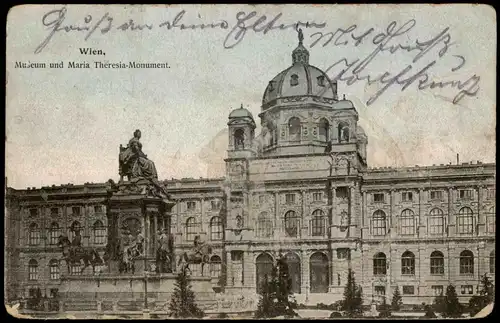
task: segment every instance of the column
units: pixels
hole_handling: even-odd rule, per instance
[[[389,215],[387,220],[388,226],[391,230],[390,236],[397,235],[398,230],[397,229],[399,226],[399,222],[396,220],[395,219],[393,224],[394,203],[394,199],[395,191],[396,190],[392,189],[389,191],[390,205],[390,210]]]
[[[477,188],[477,195],[478,195],[477,199],[478,203],[477,210],[477,217],[476,221],[477,225],[476,235],[481,235],[485,233],[486,221],[484,214],[481,211],[482,204],[483,190],[484,186],[480,185]]]
[[[352,184],[349,188],[350,192],[349,193],[349,211],[348,226],[349,224],[348,231],[348,237],[356,236],[355,235],[356,225],[353,221],[354,209],[354,202],[355,188]]]
[[[231,253],[232,252],[228,251],[226,253],[226,273],[227,285],[228,287],[232,287],[233,285],[233,277],[232,268]]]
[[[422,203],[424,203],[423,196],[423,188],[421,187],[417,190],[419,190],[419,196],[418,215],[418,224],[417,222],[418,227],[417,231],[418,233],[418,237],[422,237],[426,236],[425,224],[424,221],[426,217],[422,214]]]
[[[151,241],[150,234],[150,222],[151,212],[146,211],[145,222],[144,227],[143,229],[145,241],[145,246],[144,255],[146,256],[150,256],[150,253],[149,253],[151,249],[150,246]]]
[[[156,213],[154,213],[153,218],[153,235],[152,239],[153,243],[152,242],[153,248],[153,250],[156,250],[157,246],[157,242],[158,222],[158,214]],[[169,233],[169,234],[173,234],[170,230]]]
[[[299,224],[300,228],[299,234],[299,238],[308,236],[307,231],[307,220],[305,220],[309,217],[307,215],[306,202],[306,192],[305,190],[301,190],[302,204],[302,210],[301,223]]]
[[[279,236],[281,233],[281,225],[279,225],[279,220],[280,218],[279,213],[280,215],[279,200],[280,196],[278,191],[276,191],[274,192],[275,200],[275,205],[274,224],[274,237],[276,237],[276,232],[277,232]]]
[[[200,222],[201,237],[203,241],[206,241],[207,239],[207,225],[208,225],[207,221],[211,220],[210,219],[206,219],[204,212],[204,202],[205,198],[203,196],[200,200],[200,215],[201,213],[200,220],[201,224]]]
[[[244,254],[243,266],[244,268],[244,285],[249,287],[255,290],[256,286],[256,276],[255,278],[256,271],[254,259],[253,254],[253,252],[249,251],[245,251]]]
[[[453,187],[449,187],[448,190],[448,209],[447,226],[448,226],[446,231],[448,237],[452,237],[455,236],[455,222],[453,208]]]
[[[367,224],[367,202],[367,195],[366,191],[363,191],[362,194],[362,217],[361,222],[362,220],[362,225],[361,238],[363,238],[363,234],[365,233],[365,227]]]
[[[300,251],[301,265],[301,294],[304,294],[307,300],[310,289],[310,282],[309,267],[307,253],[304,249]]]

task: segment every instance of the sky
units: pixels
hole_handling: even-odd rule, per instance
[[[345,58],[350,62],[368,57],[383,39],[382,33],[413,24],[411,28],[394,37],[387,45],[415,46],[415,41],[437,43],[414,62],[417,51],[398,50],[392,54],[387,51],[378,54],[361,73],[373,79],[389,72],[394,76],[411,64],[413,72],[404,75],[406,80],[434,61],[426,71],[429,79],[435,82],[462,82],[455,87],[418,89],[420,78],[402,91],[402,85],[393,84],[370,105],[369,100],[387,84],[379,82],[368,84],[365,79],[350,84],[345,80],[338,80],[338,94],[353,102],[359,114],[359,123],[368,135],[368,163],[370,167],[427,165],[455,163],[457,153],[461,162],[476,161],[495,162],[496,88],[496,17],[494,9],[485,5],[199,5],[151,6],[129,5],[90,6],[68,5],[61,26],[71,31],[57,31],[40,53],[34,51],[50,33],[57,14],[48,15],[43,26],[43,16],[53,10],[60,10],[62,6],[20,6],[12,8],[7,19],[6,171],[8,186],[19,189],[49,185],[95,183],[118,179],[118,145],[127,143],[136,128],[142,131],[143,150],[155,163],[161,179],[179,178],[223,177],[228,138],[227,129],[228,113],[242,105],[254,114],[260,131],[258,118],[265,88],[271,79],[292,64],[291,52],[297,45],[297,32],[292,28],[263,31],[262,25],[250,28],[263,14],[269,21],[278,16],[276,25],[292,25],[298,21],[324,23],[323,28],[303,28],[304,45],[310,52],[310,64],[327,71],[328,77],[335,78],[347,66],[334,63]],[[170,69],[69,69],[68,62],[106,61],[113,62],[168,62]],[[340,28],[345,30],[356,24],[352,32],[356,37],[373,28],[357,47],[349,34],[322,47],[322,41],[314,45],[319,33],[334,33]],[[184,14],[178,24],[227,23],[227,28],[186,29],[159,27],[162,22],[171,21],[184,9]],[[16,62],[57,62],[64,61],[65,68],[15,68]],[[134,25],[149,24],[152,29],[121,30],[116,28],[133,19]],[[85,40],[88,31],[75,31],[76,27],[92,26],[104,16],[104,22]],[[106,56],[88,56],[80,54],[80,48],[102,49]],[[234,27],[249,26],[240,41],[234,46]],[[475,95],[465,96],[454,105],[453,100],[460,91],[470,89]],[[256,14],[237,25],[237,12],[252,13]],[[106,34],[102,30],[111,17],[111,26]]]

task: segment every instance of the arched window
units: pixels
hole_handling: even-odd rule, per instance
[[[38,245],[40,242],[40,230],[37,224],[36,223],[32,223],[29,227],[29,235],[28,240],[29,245]]]
[[[350,134],[350,132],[348,124],[344,122],[340,122],[338,126],[338,137],[339,143],[342,143],[349,142]]]
[[[413,211],[409,209],[406,209],[402,211],[401,216],[401,234],[404,235],[414,235],[415,233],[415,216]]]
[[[489,272],[493,274],[494,272],[495,274],[495,250],[494,250],[490,252],[489,259]]]
[[[56,280],[60,279],[60,274],[59,261],[55,259],[51,259],[49,263],[50,279],[52,280]]]
[[[299,218],[296,212],[294,211],[288,211],[285,215],[284,220],[284,224],[285,232],[288,237],[297,237],[300,223],[299,222]]]
[[[474,274],[474,256],[472,252],[468,250],[465,250],[460,253],[460,259],[459,257],[460,265],[460,274],[463,275],[470,275]]]
[[[444,214],[442,210],[438,208],[434,208],[430,211],[429,216],[429,233],[432,234],[438,235],[439,234],[443,234],[444,232]]]
[[[489,210],[487,217],[487,232],[490,233],[495,233],[496,217],[496,213],[495,206],[492,206]]]
[[[266,212],[262,212],[259,216],[257,222],[257,237],[263,238],[267,238],[272,236],[273,234],[273,222],[270,218]]]
[[[82,228],[80,222],[76,221],[74,221],[71,225],[68,233],[68,237],[70,241],[73,241],[73,239],[76,234],[76,232],[81,232]]]
[[[415,275],[415,257],[413,253],[409,251],[407,251],[403,253],[401,260],[401,273],[404,275]]]
[[[378,210],[376,211],[375,211],[372,217],[372,235],[377,236],[382,236],[386,235],[386,215],[382,210]]]
[[[285,258],[288,266],[288,273],[291,280],[291,291],[296,294],[300,294],[301,292],[301,265],[300,258],[294,253],[289,252],[291,253],[286,254]]]
[[[380,252],[376,254],[375,255],[373,259],[373,274],[376,275],[386,275],[387,271],[387,263],[386,256],[384,253]]]
[[[221,218],[218,216],[214,216],[210,221],[210,237],[211,241],[222,240],[223,236],[223,228]]]
[[[38,263],[36,260],[32,259],[31,259],[28,264],[28,271],[29,275],[28,279],[31,281],[35,281],[38,280]]]
[[[295,86],[299,84],[299,76],[296,74],[292,74],[290,80],[290,84],[291,86]]]
[[[221,268],[222,262],[220,257],[216,255],[215,255],[210,258],[210,273],[211,277],[220,277],[221,272]]]
[[[236,129],[234,133],[234,143],[235,149],[244,149],[244,133],[243,129]]]
[[[297,142],[300,141],[301,137],[301,123],[299,118],[295,117],[294,117],[289,120],[289,141]]]
[[[265,253],[263,253],[256,258],[256,283],[257,293],[261,293],[263,286],[263,285],[265,281],[270,279],[272,270],[273,268],[273,259],[269,254]]]
[[[51,223],[50,229],[49,244],[52,245],[56,245],[58,242],[61,235],[61,230],[57,222],[52,222],[54,223]]]
[[[457,221],[458,227],[458,232],[461,234],[472,234],[474,231],[474,218],[472,209],[468,207],[464,207],[459,210]]]
[[[186,224],[186,240],[188,241],[192,241],[198,233],[198,230],[196,222],[194,217],[191,217],[187,219]]]
[[[327,293],[329,284],[329,270],[328,259],[326,255],[320,252],[316,252],[310,256],[310,293]]]
[[[326,142],[329,140],[329,123],[326,119],[322,118],[319,123],[319,141]]]
[[[444,273],[444,255],[439,251],[433,251],[430,256],[430,273],[433,275],[443,275]]]
[[[311,228],[312,232],[312,236],[324,236],[325,234],[325,219],[324,214],[322,210],[316,210],[312,213]]]
[[[93,224],[93,236],[94,244],[105,244],[107,239],[106,238],[107,234],[106,232],[106,228],[103,223],[102,221],[98,220]]]

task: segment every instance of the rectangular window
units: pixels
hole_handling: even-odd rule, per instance
[[[495,199],[496,193],[496,189],[492,188],[490,189],[488,189],[487,192],[487,199]]]
[[[385,199],[384,194],[385,193],[374,193],[373,195],[373,199],[375,203],[383,203]]]
[[[338,249],[337,250],[337,258],[340,259],[350,259],[350,249],[346,248],[340,248]]]
[[[295,202],[295,194],[291,193],[287,194],[286,193],[285,199],[286,197],[286,204],[294,204]]]
[[[474,192],[470,189],[461,189],[463,190],[459,190],[459,198],[462,199],[472,199],[472,192]]]
[[[313,200],[314,202],[318,202],[323,200],[323,196],[322,192],[317,192],[313,193]]]
[[[81,208],[79,206],[76,206],[72,207],[72,215],[75,216],[79,216],[80,214]]]
[[[462,285],[461,288],[461,294],[464,295],[472,295],[473,293],[473,286],[471,285]]]
[[[29,210],[29,213],[31,217],[36,217],[38,213],[38,210],[35,208],[33,208]]]
[[[431,191],[430,194],[430,199],[433,200],[443,200],[443,191],[437,190],[433,191]]]
[[[385,296],[386,292],[385,291],[385,286],[375,286],[375,294],[378,296]]]
[[[403,192],[402,195],[402,201],[405,202],[409,202],[413,201],[413,193],[411,192]]]
[[[487,219],[487,232],[490,233],[495,233],[495,227],[496,223],[495,216],[488,216]]]
[[[196,206],[196,202],[192,201],[188,201],[187,204],[187,210],[191,211],[195,210]]]
[[[58,280],[60,278],[60,274],[59,267],[57,264],[51,264],[50,267],[50,279],[53,280]]]
[[[402,291],[404,296],[405,295],[413,295],[415,294],[415,290],[414,286],[403,286]]]
[[[336,189],[336,197],[340,199],[344,199],[348,198],[348,188],[346,187],[340,187]]]
[[[51,216],[58,216],[59,212],[59,208],[51,208],[50,211]]]
[[[442,296],[444,292],[444,289],[442,285],[435,285],[431,286],[431,287],[433,294],[433,296]]]
[[[218,200],[212,200],[211,203],[211,209],[214,210],[219,210],[221,206],[221,202]]]
[[[29,280],[31,281],[38,280],[38,267],[35,265],[30,265],[29,268]]]
[[[70,274],[73,275],[81,275],[81,267],[79,266],[70,266]]]
[[[103,207],[100,205],[95,205],[94,208],[94,212],[97,213],[102,213],[103,211]]]

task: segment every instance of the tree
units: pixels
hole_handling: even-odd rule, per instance
[[[400,294],[398,286],[397,285],[394,291],[393,296],[391,303],[391,307],[392,311],[399,311],[403,303],[401,294]]]
[[[362,290],[361,286],[357,285],[355,281],[354,273],[351,268],[349,268],[348,275],[347,283],[344,290],[344,297],[342,303],[342,310],[346,312],[346,316],[353,317],[361,316],[363,312],[362,307]]]
[[[256,318],[268,318],[280,316],[297,316],[293,309],[297,308],[296,302],[290,300],[290,296],[292,295],[291,288],[291,279],[288,273],[288,266],[284,257],[280,257],[275,266],[273,266],[270,278],[266,274],[261,291],[261,297],[259,301],[257,310],[255,314]]]
[[[425,312],[425,318],[436,318],[436,314],[435,314],[433,309],[432,306],[424,303],[423,304]]]
[[[191,290],[191,286],[189,278],[186,274],[186,269],[185,269],[179,273],[176,278],[175,287],[169,306],[169,310],[172,316],[176,318],[187,318],[191,317],[198,318],[202,318],[204,315],[203,311],[196,305],[194,292]]]
[[[494,301],[494,286],[489,277],[485,274],[481,280],[481,290],[479,291],[479,295],[475,295],[470,298],[469,303],[469,307],[470,315],[473,316],[475,315],[485,307]]]
[[[445,296],[440,296],[436,297],[436,302],[435,300],[436,307],[436,311],[440,312],[444,318],[457,318],[462,316],[463,310],[463,306],[459,302],[454,285],[448,285]]]

